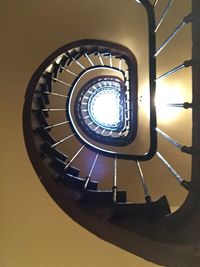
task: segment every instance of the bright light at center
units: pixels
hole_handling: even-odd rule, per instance
[[[99,125],[105,127],[117,127],[120,122],[120,93],[114,88],[108,88],[110,89],[105,89],[100,91],[94,96],[92,98],[90,103],[89,112],[94,121]]]

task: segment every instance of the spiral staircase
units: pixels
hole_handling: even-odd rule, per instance
[[[91,221],[94,217],[103,222],[119,228],[137,232],[149,238],[175,243],[185,240],[188,231],[185,226],[198,208],[199,192],[199,110],[198,106],[199,92],[199,53],[198,49],[199,41],[198,31],[199,21],[199,4],[193,0],[193,11],[183,18],[179,25],[174,28],[166,39],[158,46],[159,33],[162,29],[162,25],[169,15],[175,1],[169,0],[160,13],[156,13],[161,1],[138,0],[137,7],[146,9],[148,24],[148,76],[148,104],[139,88],[137,59],[132,51],[121,45],[105,41],[87,39],[73,42],[64,46],[51,55],[36,71],[30,83],[25,97],[24,114],[24,134],[28,153],[35,169],[41,181],[56,201],[71,217],[91,230],[95,232],[99,225],[91,225]],[[181,144],[158,125],[156,113],[159,103],[155,103],[155,97],[160,81],[176,75],[185,69],[189,69],[193,72],[191,91],[193,97],[192,101],[172,102],[166,104],[167,108],[174,111],[192,113],[192,125],[191,129],[192,141],[190,145]],[[149,165],[156,158],[159,164],[168,169],[170,177],[177,181],[177,187],[181,186],[187,198],[182,200],[183,204],[177,211],[173,212],[170,201],[164,192],[158,192],[158,198],[153,198],[147,184],[149,174],[143,172],[143,166],[147,161]],[[193,32],[193,41],[192,56],[159,76],[159,57],[184,28],[192,24]],[[111,123],[107,125],[98,121],[93,112],[94,106],[98,96],[109,93],[118,97],[117,123]],[[174,158],[162,152],[161,138],[166,147],[170,147],[173,155],[182,154],[192,161],[191,172],[191,178],[182,177],[173,165]],[[120,167],[123,163],[125,170],[130,168],[131,176],[141,183],[134,191],[143,189],[144,199],[141,203],[130,199],[134,189],[128,184],[125,189],[120,184]],[[152,225],[156,225],[156,231],[152,231]],[[170,232],[171,227],[175,227],[176,231]],[[100,229],[99,236],[104,236]],[[144,105],[147,109],[144,116]],[[129,167],[134,165],[134,171]],[[104,110],[108,108],[105,103]]]

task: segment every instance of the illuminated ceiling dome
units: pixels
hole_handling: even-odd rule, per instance
[[[101,81],[103,82],[98,83],[99,87],[91,96],[88,103],[88,112],[92,120],[98,125],[103,128],[113,130],[117,130],[122,127],[124,115],[123,100],[123,95],[121,95],[121,87],[119,83],[110,81],[109,80],[106,82]]]
[[[84,133],[91,138],[100,142],[115,145],[125,145],[134,139],[137,129],[137,116],[132,112],[134,108],[130,108],[131,105],[135,106],[136,100],[123,80],[113,75],[109,76],[105,75],[103,76],[99,76],[88,81],[79,91],[74,107],[74,115],[75,113],[77,123]],[[133,99],[132,104],[130,104],[130,99]],[[130,122],[131,119],[132,125]]]

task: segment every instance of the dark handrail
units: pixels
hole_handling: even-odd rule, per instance
[[[71,125],[76,133],[77,138],[88,147],[91,149],[94,149],[94,151],[98,151],[102,154],[106,156],[113,157],[117,156],[118,158],[125,159],[130,159],[143,161],[148,160],[154,156],[156,152],[157,148],[157,136],[156,127],[157,123],[156,116],[156,109],[154,104],[155,94],[155,90],[156,68],[156,60],[154,56],[155,52],[155,32],[154,34],[155,26],[155,19],[153,7],[149,0],[138,0],[145,8],[147,13],[149,24],[148,22],[149,42],[149,70],[150,92],[150,147],[148,152],[143,155],[128,154],[124,153],[120,153],[102,148],[98,147],[91,143],[82,136],[80,134],[77,130],[75,125],[72,123]],[[100,52],[96,55],[101,57]],[[69,109],[69,116],[72,116]],[[69,99],[68,107],[71,103]],[[80,74],[83,75],[84,71]],[[77,79],[75,83],[79,80]],[[105,67],[108,68],[108,66]]]
[[[200,150],[200,118],[199,120],[200,114],[199,104],[200,98],[200,92],[199,88],[200,84],[200,64],[194,64],[192,67],[192,93],[193,97],[192,102],[193,103],[192,118],[193,131],[192,140],[192,145],[194,149]],[[200,1],[198,0],[192,0],[192,10],[197,13],[198,19],[192,22],[192,39],[193,43],[192,58],[196,60],[198,62],[200,62],[200,37],[199,33],[200,25]],[[192,181],[193,183],[199,185],[200,164],[199,165],[200,159],[200,153],[198,152],[199,153],[194,153],[192,157]],[[197,197],[197,202],[194,197],[194,199],[195,203],[199,203],[199,192],[198,192],[195,197]]]
[[[150,91],[150,101],[151,99],[150,108],[150,139],[151,141],[149,151],[143,155],[135,155],[115,152],[100,148],[88,142],[86,139],[79,135],[79,133],[75,130],[77,134],[77,136],[80,141],[85,143],[85,145],[92,149],[99,151],[102,154],[110,157],[114,157],[117,156],[118,158],[125,159],[142,160],[140,161],[148,160],[154,156],[156,152],[157,146],[157,139],[156,126],[157,122],[156,117],[156,111],[154,103],[155,93],[156,65],[156,61],[154,57],[153,56],[155,53],[155,36],[154,32],[155,26],[155,18],[153,8],[151,3],[147,0],[139,0],[136,2],[140,2],[145,8],[147,12],[149,22],[148,26],[149,30],[149,63],[150,61],[149,68]],[[101,61],[101,57],[100,53],[96,53],[100,58]],[[70,105],[70,102],[67,104]]]
[[[76,137],[90,149],[98,152],[106,156],[112,157],[116,157],[123,159],[130,159],[143,161],[151,159],[155,155],[157,148],[157,133],[155,129],[157,124],[156,115],[156,109],[154,104],[155,92],[156,66],[156,61],[154,56],[155,52],[155,35],[154,31],[155,27],[155,19],[153,6],[149,0],[140,0],[139,2],[142,4],[146,11],[148,19],[149,56],[149,70],[150,110],[150,145],[149,150],[144,154],[132,154],[120,153],[103,148],[105,147],[100,148],[89,141],[85,140],[85,138],[78,133],[71,121],[70,126],[72,131],[76,133]],[[73,50],[74,48],[79,46],[84,47],[88,47],[88,43],[93,48],[97,46],[97,42],[100,47],[106,46],[105,44],[106,42],[94,40],[80,40],[82,41],[73,42],[64,47],[59,50],[59,53],[67,53],[66,50]],[[52,61],[50,62],[51,58],[55,58],[57,51],[49,57],[47,62],[43,63],[38,71],[34,74],[34,79],[31,83],[31,86],[39,84],[37,79],[42,69],[46,70],[48,66],[45,68],[46,64],[49,63],[49,66]],[[123,59],[127,58],[127,65],[130,65],[134,57],[129,50],[124,47],[124,49],[120,55]],[[69,66],[72,62],[81,63],[77,61],[77,59],[81,53],[84,55],[82,52],[75,55],[72,52],[70,55],[66,55],[69,59],[66,64]],[[57,76],[52,77],[52,75],[50,75],[53,81],[58,82],[70,87],[68,96],[72,91],[73,85],[65,83],[65,81],[60,80],[56,78]],[[56,111],[68,111],[67,116],[68,114],[70,118],[70,113],[68,109],[49,108],[45,108],[41,111],[45,112]],[[112,43],[112,49],[117,50],[121,49],[121,46]],[[66,106],[68,107],[71,103],[66,100]],[[95,51],[96,54],[101,53],[101,49]],[[135,77],[134,84],[137,84],[137,79]],[[117,68],[113,66],[112,70],[116,70]],[[81,75],[85,72],[84,68],[80,75]],[[64,62],[60,67],[65,67]],[[78,81],[78,77],[76,77],[75,83]],[[137,113],[137,108],[133,111]],[[32,92],[28,95],[32,94],[32,96],[34,92]],[[135,116],[135,120],[137,120],[137,116]],[[54,74],[53,69],[51,74]],[[132,77],[133,71],[130,74]],[[108,66],[105,67],[108,68]]]

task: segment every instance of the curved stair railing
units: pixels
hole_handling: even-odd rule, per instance
[[[120,51],[121,47],[97,41],[87,40],[76,42],[55,58],[42,73],[39,78],[34,80],[34,84],[30,89],[26,96],[28,100],[25,104],[25,110],[32,110],[32,115],[24,115],[25,121],[33,129],[35,145],[40,152],[41,160],[53,170],[56,182],[81,192],[80,204],[90,203],[94,205],[106,205],[111,206],[111,218],[129,218],[137,215],[148,217],[151,221],[171,214],[167,198],[164,196],[155,201],[151,197],[142,169],[141,162],[149,160],[155,156],[165,165],[179,183],[189,192],[193,192],[193,185],[191,181],[183,179],[171,164],[157,148],[157,134],[184,153],[192,156],[199,151],[192,143],[191,147],[180,144],[157,126],[156,117],[156,107],[154,103],[156,88],[156,83],[160,80],[173,75],[185,68],[192,68],[197,64],[193,54],[193,58],[184,62],[156,78],[156,60],[169,44],[185,26],[199,19],[199,12],[194,12],[183,18],[180,24],[176,27],[162,44],[156,49],[155,43],[158,32],[173,6],[173,0],[169,1],[161,16],[156,23],[154,17],[154,13],[159,4],[159,0],[154,1],[140,0],[139,2],[146,8],[149,20],[149,48],[150,102],[150,150],[144,154],[122,152],[114,146],[128,144],[134,141],[136,134],[133,129],[137,127],[137,121],[135,113],[137,114],[137,89],[135,85],[137,81],[135,74],[137,67],[127,51]],[[104,129],[94,123],[89,117],[88,110],[83,108],[84,104],[88,106],[89,96],[101,87],[102,83],[111,85],[118,80],[124,84],[125,106],[125,127],[116,132],[109,129]],[[137,203],[127,202],[126,191],[118,189],[118,164],[119,160],[131,160],[135,162],[140,180],[144,193],[144,203]],[[95,178],[96,165],[101,157],[113,159],[113,168],[112,187],[107,190],[98,190],[98,182]],[[75,167],[77,163],[84,155],[85,150],[91,151],[93,157],[90,163],[89,171],[85,177],[80,177],[80,169]],[[195,104],[187,102],[183,103],[167,103],[169,107],[174,108],[193,109]],[[82,80],[82,76],[90,85],[90,90],[82,91],[82,86],[78,87],[78,83]],[[72,152],[67,150],[67,146],[73,140],[76,144]],[[59,128],[62,128],[63,137],[58,140],[56,136]],[[91,84],[91,80],[96,78],[93,73],[99,70],[98,80]],[[110,76],[112,80],[105,80]],[[78,97],[77,102],[72,99]],[[87,77],[88,73],[93,75]],[[76,104],[77,109],[73,111]],[[110,74],[105,76],[105,72]],[[63,78],[68,76],[68,80]],[[28,139],[26,142],[28,148]]]
[[[168,45],[176,36],[187,24],[191,23],[195,20],[199,19],[199,12],[197,9],[197,11],[190,14],[184,17],[182,21],[180,22],[166,39],[159,47],[156,51],[155,55],[156,59],[160,54],[162,52],[164,52],[164,50]],[[183,179],[173,168],[161,154],[157,151],[156,155],[157,155],[160,160],[164,163],[169,170],[174,176],[177,180],[186,190],[190,190],[191,189],[190,184],[192,184],[188,181],[183,180]],[[192,67],[195,60],[194,58],[190,60],[186,60],[181,64],[177,66],[156,78],[156,82],[160,80],[170,76],[171,75],[175,75],[176,72],[180,71],[184,68]],[[192,155],[192,146],[190,147],[185,146],[180,144],[160,129],[156,127],[156,129],[160,136],[164,138],[176,147],[182,152],[188,154]],[[164,11],[156,27],[155,32],[156,33],[173,5],[174,0],[169,0],[165,10]],[[181,108],[188,109],[192,108],[192,103],[184,102],[186,103],[167,103],[168,106],[174,108]],[[154,2],[154,9],[159,4],[159,0]]]

